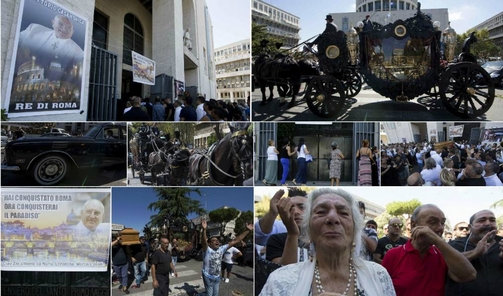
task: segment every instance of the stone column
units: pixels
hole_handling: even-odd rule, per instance
[[[152,55],[153,59],[156,63],[156,75],[163,73],[173,77],[178,80],[185,81],[184,72],[184,68],[183,17],[182,0],[153,0],[152,19],[153,34],[152,39]]]

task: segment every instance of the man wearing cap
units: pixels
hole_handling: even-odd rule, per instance
[[[313,42],[309,43],[306,44],[310,46],[311,46],[318,43],[322,36],[326,34],[336,33],[338,31],[338,27],[333,23],[333,19],[331,15],[327,15],[325,21],[326,19],[326,27],[323,33],[316,38]]]
[[[372,256],[373,252],[375,252],[377,245],[378,240],[377,235],[377,225],[374,220],[370,220],[366,223],[366,227],[362,231],[362,239],[361,256],[366,260],[372,261]],[[365,211],[366,209],[365,207],[365,203],[361,201],[358,201],[359,210],[364,219],[366,215]]]

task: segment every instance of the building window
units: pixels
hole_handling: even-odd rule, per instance
[[[399,10],[404,10],[404,3],[405,2],[401,1],[399,3]]]
[[[95,10],[94,12],[93,33],[92,35],[93,43],[96,46],[105,49],[107,48],[108,27],[108,23],[109,21],[108,17]]]
[[[130,65],[132,65],[132,55],[131,51],[134,51],[138,53],[143,55],[144,51],[144,41],[143,30],[139,20],[132,14],[126,14],[124,21],[124,27],[123,50],[123,63]]]
[[[375,4],[375,10],[377,11],[381,11],[381,1],[376,1]]]
[[[368,5],[368,9],[369,13],[371,11],[373,11],[373,3],[369,3]]]

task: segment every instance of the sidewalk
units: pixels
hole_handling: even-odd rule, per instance
[[[328,181],[307,181],[306,186],[319,186],[317,187],[324,186],[330,186],[332,182]],[[281,186],[279,182],[275,185],[264,185],[261,180],[255,180],[254,185],[255,186]],[[357,184],[353,184],[352,182],[341,182],[340,181],[339,186],[357,186]],[[287,181],[287,187],[295,187],[295,186],[291,181]],[[296,185],[299,186],[300,184]]]

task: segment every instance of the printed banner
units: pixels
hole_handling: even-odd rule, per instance
[[[133,75],[133,81],[136,82],[149,85],[155,85],[155,62],[140,54],[132,51]]]
[[[1,270],[22,271],[107,271],[111,235],[110,212],[110,189],[2,189],[1,250]]]
[[[449,135],[451,138],[454,137],[462,137],[463,135],[464,125],[461,125],[457,126],[449,126]]]
[[[35,0],[24,0],[21,5],[13,55],[13,61],[9,78],[9,88],[7,92],[6,107],[10,117],[33,115],[80,112],[82,96],[85,83],[86,66],[84,62],[88,21],[62,6],[49,1]]]
[[[174,89],[175,99],[179,98],[177,97],[180,96],[184,96],[185,89],[184,82],[176,80],[174,80]]]

